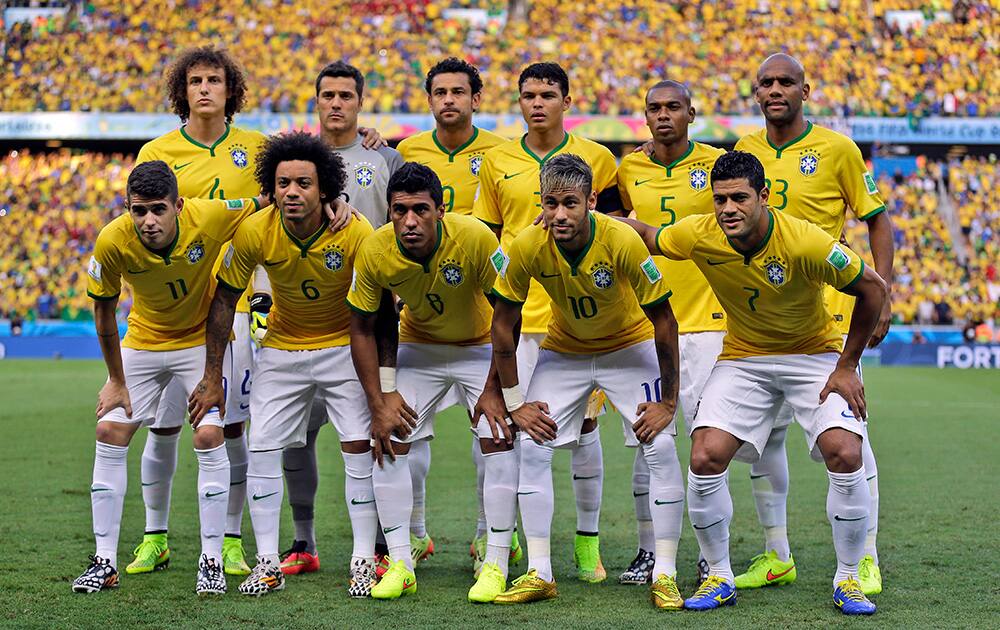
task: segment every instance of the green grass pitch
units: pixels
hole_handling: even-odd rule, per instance
[[[472,577],[467,548],[475,520],[474,470],[469,455],[469,436],[463,414],[453,410],[438,417],[428,489],[427,522],[438,552],[418,569],[419,594],[397,602],[351,601],[344,593],[351,532],[343,503],[343,473],[333,429],[325,428],[320,438],[321,481],[316,516],[322,571],[289,579],[286,591],[257,600],[238,596],[233,578],[228,596],[200,599],[193,592],[199,542],[195,492],[196,466],[187,429],[182,438],[171,520],[172,563],[168,570],[140,577],[124,576],[119,590],[88,596],[73,594],[69,586],[93,551],[89,494],[94,446],[94,405],[105,374],[101,362],[1,361],[0,452],[5,469],[0,547],[0,624],[11,627],[433,627],[496,627],[518,625],[583,628],[670,626],[705,626],[763,628],[851,626],[886,627],[996,627],[1000,618],[1000,537],[997,475],[1000,458],[1000,374],[991,370],[869,369],[866,373],[874,447],[879,459],[881,505],[880,550],[886,591],[875,600],[880,608],[874,620],[845,619],[832,607],[830,580],[835,562],[825,510],[826,478],[822,466],[809,461],[800,429],[792,427],[788,447],[792,476],[788,527],[799,576],[795,585],[742,593],[736,607],[708,613],[659,613],[650,606],[646,587],[621,587],[614,579],[634,556],[635,530],[630,486],[632,455],[622,444],[620,421],[612,414],[601,419],[606,471],[601,529],[603,558],[610,579],[602,585],[586,585],[573,579],[572,542],[575,526],[568,453],[557,455],[554,474],[557,496],[552,545],[560,597],[554,601],[518,607],[474,606],[465,601]],[[734,465],[731,480],[735,509],[731,543],[734,566],[738,572],[762,545],[744,465]],[[123,567],[142,534],[143,517],[138,464],[146,432],[139,432],[129,454],[129,478],[119,555]],[[679,554],[681,594],[690,595],[697,543],[686,523]],[[290,543],[292,531],[287,506],[282,521],[282,543]],[[244,517],[244,535],[250,554],[254,550],[249,516]],[[686,464],[689,441],[680,437],[681,460]]]

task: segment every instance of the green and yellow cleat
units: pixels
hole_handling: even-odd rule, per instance
[[[858,581],[864,595],[869,596],[880,594],[882,591],[882,579],[879,566],[875,563],[872,555],[866,554],[859,563],[858,570]]]
[[[794,559],[790,554],[787,562],[780,560],[775,551],[771,550],[763,554],[758,555],[753,558],[749,567],[745,573],[735,576],[735,585],[737,589],[751,589],[774,585],[792,584],[796,578],[796,571]]]
[[[390,561],[390,566],[375,586],[371,590],[371,597],[375,599],[396,599],[402,596],[415,594],[417,589],[416,580],[414,572],[407,568],[402,560]]]
[[[168,568],[170,557],[166,532],[158,534],[145,534],[141,543],[135,548],[134,553],[135,558],[125,569],[126,573],[131,575],[147,573]]]
[[[492,603],[499,604],[509,604],[528,603],[553,599],[557,597],[558,593],[555,581],[548,582],[538,577],[536,570],[531,569],[524,575],[514,580],[510,588],[496,596]]]
[[[523,557],[523,550],[520,544],[516,529],[513,533],[510,551],[509,562],[511,564],[518,564]]]
[[[433,554],[435,550],[433,541],[429,535],[422,537],[418,537],[410,533],[411,556],[414,565],[429,558]]]
[[[480,574],[482,566],[485,561],[487,537],[485,534],[477,537],[471,542],[469,553],[473,560],[474,577],[478,578]]]
[[[223,567],[225,574],[232,575],[245,576],[250,574],[251,570],[246,561],[241,539],[241,537],[225,535],[223,542],[222,553]]]
[[[599,536],[592,536],[577,534],[575,538],[574,560],[578,570],[578,579],[590,583],[598,583],[604,581],[607,575],[600,556],[600,549]]]
[[[506,590],[506,579],[499,567],[496,563],[489,562],[483,564],[476,582],[471,588],[468,594],[469,601],[475,603],[491,603],[502,593]]]
[[[651,587],[651,601],[656,608],[664,610],[682,610],[684,606],[684,601],[679,592],[676,582],[674,578],[661,573]]]

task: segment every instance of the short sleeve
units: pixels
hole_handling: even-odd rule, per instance
[[[155,149],[151,146],[152,142],[148,142],[142,146],[136,158],[135,164],[136,166],[143,163],[160,159],[157,155]]]
[[[804,236],[802,266],[807,276],[818,282],[828,284],[839,290],[843,290],[856,282],[864,273],[864,262],[855,252],[845,245],[841,244],[817,227],[809,225],[809,230]]]
[[[687,260],[691,258],[691,253],[697,240],[696,226],[699,216],[689,216],[670,226],[661,227],[657,233],[656,240],[659,250],[665,257],[675,260]]]
[[[236,232],[224,255],[217,276],[219,283],[232,290],[242,292],[246,289],[256,267],[260,262],[260,247],[258,239],[249,225],[243,224]]]
[[[617,170],[617,185],[620,198],[623,208],[629,212],[635,211],[628,191],[627,180],[623,163]]]
[[[510,252],[506,253],[498,248],[492,259],[493,264],[497,271],[497,277],[492,292],[496,297],[510,303],[523,304],[527,299],[531,276],[528,270],[527,248],[522,245],[527,242],[518,236],[511,245]]]
[[[89,261],[87,273],[88,284],[87,289],[88,296],[96,300],[113,300],[119,296],[121,289],[121,278],[122,272],[120,251],[113,241],[110,224],[102,230],[97,239],[93,253]]]
[[[353,270],[354,274],[351,286],[347,296],[348,305],[354,310],[366,314],[372,314],[378,311],[382,294],[382,289],[375,275],[378,268],[378,249],[376,239],[372,238],[362,245],[356,256]]]
[[[404,160],[400,151],[387,147],[382,147],[377,150],[382,155],[386,162],[388,167],[390,177],[403,166]]]
[[[617,166],[613,156],[609,150],[605,147],[598,145],[598,150],[595,154],[593,163],[590,165],[593,171],[593,176],[594,190],[600,192],[606,189],[617,185]]]
[[[620,240],[619,259],[619,268],[625,272],[641,306],[646,307],[654,306],[661,303],[672,295],[665,279],[655,263],[641,237],[630,228]]]
[[[493,227],[502,226],[503,220],[500,211],[494,163],[495,159],[491,153],[487,152],[481,165],[479,176],[479,181],[473,207],[473,216]]]
[[[845,140],[845,149],[842,153],[839,176],[840,184],[845,200],[859,219],[866,220],[885,210],[885,205],[878,191],[874,176],[869,172],[858,147],[853,141]]]
[[[221,242],[230,241],[242,222],[253,213],[260,209],[256,198],[242,198],[240,199],[185,199],[187,205],[194,206],[189,210],[196,210],[203,215],[204,230]]]

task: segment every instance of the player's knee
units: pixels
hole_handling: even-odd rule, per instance
[[[823,439],[821,450],[828,470],[837,473],[850,473],[858,470],[862,467],[861,438],[855,434],[842,430],[830,430],[821,435]]]
[[[648,468],[651,472],[678,465],[678,459],[674,437],[670,434],[665,432],[660,432],[651,442],[640,447],[643,449],[645,458]]]
[[[223,432],[220,427],[212,426],[204,426],[198,428],[194,433],[193,442],[194,448],[198,450],[203,450],[215,448],[223,444]]]
[[[244,429],[244,423],[241,422],[228,425],[224,427],[223,432],[225,439],[231,439],[238,438],[243,435]],[[178,427],[177,431],[181,430]]]
[[[698,475],[717,475],[725,472],[728,464],[722,454],[714,451],[706,446],[698,448],[692,448],[690,463],[690,471]]]
[[[130,427],[124,423],[120,423],[109,421],[104,422],[98,422],[95,431],[97,442],[114,446],[128,446],[132,432],[128,430]]]

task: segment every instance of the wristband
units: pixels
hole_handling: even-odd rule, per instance
[[[381,389],[381,393],[388,393],[397,391],[396,382],[396,369],[392,367],[379,367],[379,374]]]
[[[516,386],[501,389],[506,408],[508,412],[513,412],[524,405],[525,401],[519,386],[515,385]]]

